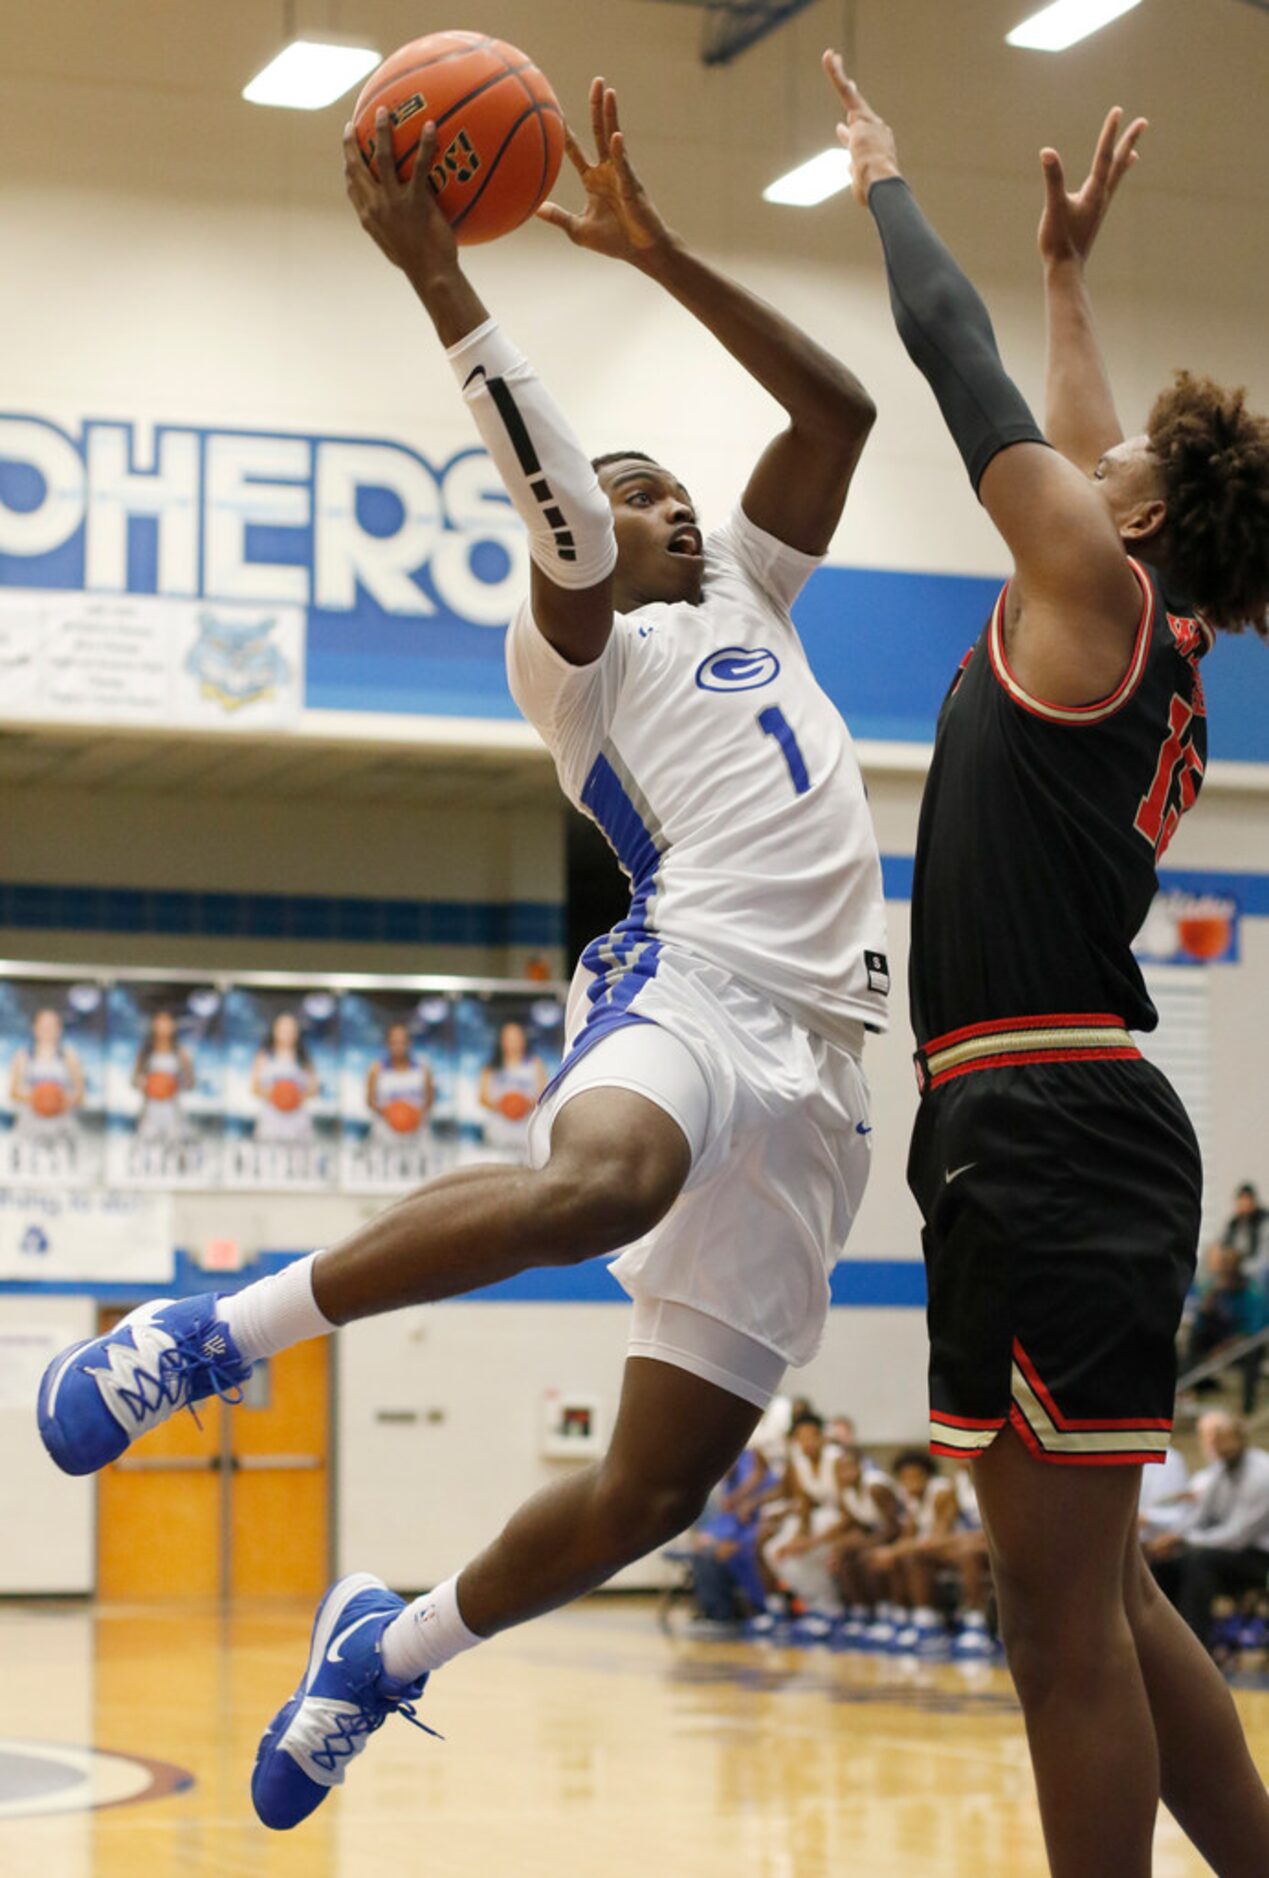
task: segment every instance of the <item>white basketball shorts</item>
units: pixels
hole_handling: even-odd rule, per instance
[[[652,1232],[623,1251],[611,1268],[636,1305],[630,1353],[654,1356],[694,1372],[763,1408],[775,1393],[786,1366],[806,1364],[820,1346],[829,1306],[829,1274],[841,1254],[865,1189],[871,1157],[869,1094],[859,1055],[808,1032],[761,993],[721,969],[661,944],[655,967],[615,1022],[583,1024],[591,975],[579,972],[569,1002],[570,1051],[534,1114],[528,1135],[531,1165],[547,1162],[554,1119],[568,1102],[594,1087],[624,1087],[655,1103],[677,1122],[692,1149],[690,1177],[668,1214]]]

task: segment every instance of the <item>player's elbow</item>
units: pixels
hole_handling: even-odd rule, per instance
[[[800,423],[800,427],[818,436],[849,444],[856,453],[870,433],[877,419],[877,406],[866,390],[848,374],[844,372],[826,384],[814,407]]]

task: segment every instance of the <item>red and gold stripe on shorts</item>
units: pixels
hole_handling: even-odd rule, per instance
[[[924,1093],[965,1074],[984,1069],[1037,1063],[1136,1058],[1141,1055],[1122,1019],[1112,1013],[1054,1014],[988,1021],[943,1034],[930,1040],[916,1056],[918,1082]]]
[[[935,1410],[930,1415],[930,1445],[933,1452],[951,1458],[970,1460],[990,1446],[1006,1421],[1035,1457],[1050,1464],[1084,1466],[1130,1465],[1164,1461],[1170,1442],[1172,1419],[1135,1416],[1116,1418],[1075,1418],[1064,1415],[1018,1339],[1013,1344],[1008,1412],[989,1418],[967,1418]]]

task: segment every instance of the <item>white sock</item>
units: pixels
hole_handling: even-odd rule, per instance
[[[381,1656],[388,1676],[407,1683],[444,1665],[458,1655],[485,1641],[466,1626],[459,1610],[456,1575],[407,1606],[384,1631],[381,1640]]]
[[[965,1628],[986,1630],[987,1626],[985,1613],[975,1610],[969,1610],[963,1613],[963,1623]]]
[[[312,1272],[318,1253],[310,1254],[218,1301],[217,1315],[227,1325],[245,1361],[252,1363],[301,1342],[329,1334],[336,1328],[320,1310],[313,1295]]]
[[[922,1627],[933,1627],[940,1624],[941,1620],[937,1611],[930,1607],[917,1607],[912,1614],[912,1621]]]

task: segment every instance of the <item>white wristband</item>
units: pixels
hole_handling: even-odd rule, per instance
[[[492,318],[449,349],[447,354],[488,451],[527,530],[532,560],[555,585],[582,590],[598,584],[614,569],[617,553],[611,508],[586,455],[564,417],[534,371]]]

